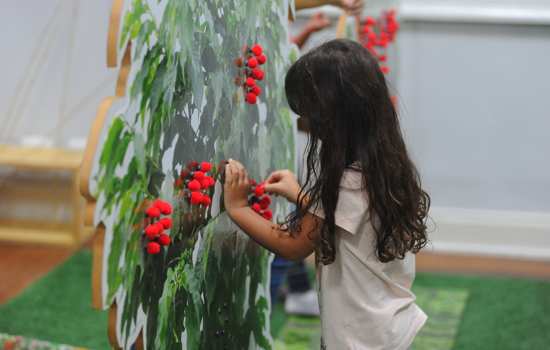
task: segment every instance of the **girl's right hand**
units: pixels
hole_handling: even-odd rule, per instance
[[[295,175],[289,170],[279,170],[274,172],[266,179],[265,184],[265,190],[269,193],[279,195],[285,197],[289,201],[293,203],[297,203],[298,198],[301,188],[299,184]]]

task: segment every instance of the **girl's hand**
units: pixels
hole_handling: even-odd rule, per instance
[[[248,207],[248,197],[250,190],[250,184],[247,172],[243,165],[240,162],[230,159],[226,165],[225,170],[224,195],[224,201],[225,209],[231,217],[233,211],[240,208]]]
[[[279,170],[274,172],[266,179],[265,184],[265,190],[269,193],[280,195],[284,197],[289,201],[293,203],[297,203],[299,193],[301,188],[297,180],[295,175],[289,170]]]

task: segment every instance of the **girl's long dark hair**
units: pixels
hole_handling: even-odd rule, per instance
[[[376,232],[376,252],[379,260],[385,262],[404,258],[408,251],[416,253],[427,244],[426,223],[431,198],[421,187],[419,174],[409,157],[400,129],[398,117],[388,91],[384,76],[372,55],[358,43],[349,40],[337,39],[328,42],[304,55],[290,67],[285,80],[285,88],[288,101],[292,110],[307,121],[309,128],[309,139],[306,153],[307,175],[299,200],[298,208],[289,218],[289,227],[296,227],[308,210],[317,205],[322,207],[325,217],[320,233],[318,257],[323,264],[331,264],[335,258],[335,210],[338,202],[341,178],[345,169],[353,169],[362,173],[363,187],[368,195],[369,210],[368,214]]]

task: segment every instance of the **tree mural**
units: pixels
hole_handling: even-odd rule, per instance
[[[102,279],[103,308],[117,302],[116,328],[118,341],[123,348],[131,348],[141,331],[145,349],[272,349],[269,322],[269,254],[239,231],[224,212],[221,198],[220,163],[229,157],[242,160],[253,178],[260,179],[275,168],[292,168],[294,164],[294,125],[284,97],[284,73],[297,53],[288,45],[286,24],[292,0],[134,0],[124,8],[119,44],[122,49],[131,41],[132,67],[128,81],[124,108],[110,119],[93,171],[94,196],[97,200],[95,222],[105,225]],[[263,47],[261,92],[253,102],[246,80],[247,67],[242,60],[256,43]],[[215,180],[202,186],[202,199],[190,199],[190,182],[202,168],[197,163],[204,161],[213,165],[207,174]],[[171,210],[159,206],[170,222],[157,228],[156,198],[166,202]],[[285,215],[285,205],[276,201],[272,205],[276,218]],[[159,241],[157,229],[169,237]],[[150,241],[160,242],[159,246],[147,246]]]

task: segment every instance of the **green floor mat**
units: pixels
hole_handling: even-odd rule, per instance
[[[415,288],[418,305],[429,315],[429,319],[414,341],[413,350],[452,350],[468,294],[466,290],[452,290],[425,288]],[[318,318],[292,316],[287,318],[284,326],[277,337],[275,350],[302,350],[319,349],[320,325]]]
[[[33,339],[28,338],[20,336],[16,336],[5,334],[0,333],[0,349],[3,350],[86,350],[83,348],[79,348],[63,344],[56,344],[44,341]]]

